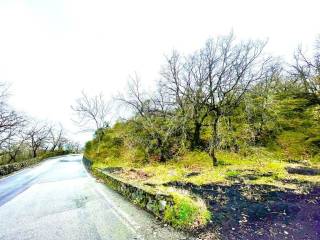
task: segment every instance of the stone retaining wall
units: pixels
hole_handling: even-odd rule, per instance
[[[104,181],[108,186],[120,193],[132,202],[137,205],[143,208],[152,213],[158,217],[162,218],[165,210],[168,205],[171,206],[173,205],[173,200],[170,195],[154,193],[149,192],[142,188],[122,181],[116,177],[109,173],[105,172],[101,170],[94,170],[93,173],[98,177]]]
[[[35,165],[41,162],[42,160],[51,158],[64,155],[68,153],[64,151],[56,151],[54,152],[50,152],[41,156],[23,161],[4,165],[0,165],[0,177],[3,176],[7,175],[14,172],[22,169],[28,167]]]
[[[97,177],[102,180],[110,187],[116,191],[120,193],[129,200],[135,204],[150,212],[161,219],[167,206],[173,206],[173,200],[171,195],[155,193],[153,193],[142,188],[126,182],[124,182],[112,174],[102,170],[96,169],[92,170],[91,166],[93,162],[84,157],[83,162],[86,168]]]
[[[0,166],[0,176],[4,176],[19,170],[24,168],[27,167],[34,165],[40,162],[43,159],[35,158],[29,160],[15,163],[9,164],[4,165]]]
[[[104,183],[127,198],[128,200],[153,214],[160,219],[179,229],[189,230],[194,229],[199,229],[205,227],[210,218],[210,214],[204,203],[198,202],[199,199],[196,199],[189,195],[182,194],[177,192],[160,192],[154,188],[147,186],[142,186],[131,183],[125,182],[113,173],[115,168],[109,168],[102,170],[103,169],[92,168],[92,162],[84,156],[83,162],[88,171],[98,178],[104,181]]]

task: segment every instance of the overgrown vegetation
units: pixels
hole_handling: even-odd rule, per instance
[[[95,133],[95,138],[85,145],[85,155],[93,161],[93,168],[120,167],[124,170],[117,176],[126,181],[168,192],[170,183],[192,184],[197,186],[209,184],[230,185],[237,183],[246,184],[267,185],[300,191],[302,186],[316,185],[320,183],[319,174],[292,174],[287,169],[306,168],[310,173],[316,172],[320,165],[320,46],[316,47],[313,56],[308,58],[301,50],[297,51],[294,63],[288,68],[279,61],[263,53],[265,43],[256,41],[236,42],[232,34],[215,40],[209,40],[203,48],[188,56],[173,52],[161,69],[161,77],[154,92],[150,93],[143,89],[140,79],[136,76],[130,79],[127,93],[117,97],[118,101],[133,110],[133,116],[126,120],[119,120],[112,126],[98,128]],[[195,202],[190,198],[185,199],[173,192],[177,205],[165,214],[165,218],[177,227],[208,220],[209,216],[204,213],[199,214],[194,206]],[[196,220],[197,216],[203,216]]]
[[[232,35],[208,41],[203,48],[191,55],[184,57],[176,52],[166,59],[166,63],[162,68],[162,75],[155,93],[147,94],[142,88],[140,80],[137,76],[131,79],[128,85],[128,93],[117,99],[134,110],[135,116],[125,121],[119,121],[113,127],[100,128],[96,131],[96,139],[86,144],[86,153],[105,161],[113,161],[144,164],[156,162],[166,162],[179,159],[190,151],[207,152],[216,166],[219,162],[215,152],[219,151],[232,152],[244,157],[253,155],[257,148],[276,156],[277,160],[284,160],[294,162],[310,161],[314,163],[318,163],[320,143],[319,68],[319,47],[315,49],[314,58],[308,60],[300,50],[295,57],[297,62],[290,68],[292,74],[286,75],[281,64],[263,54],[264,43],[252,41],[237,43]]]

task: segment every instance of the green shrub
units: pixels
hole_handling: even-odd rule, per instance
[[[91,142],[93,141],[88,141],[87,143],[86,141],[85,148],[86,151],[91,151],[93,143]]]

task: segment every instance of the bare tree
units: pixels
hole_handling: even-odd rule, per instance
[[[22,154],[23,154],[23,151],[25,151],[27,144],[27,137],[23,132],[23,130],[22,130],[18,133],[17,133],[9,138],[6,142],[5,145],[5,153],[8,155],[9,159],[8,161],[9,163],[17,161],[17,157]]]
[[[320,37],[317,38],[315,45],[314,52],[312,57],[308,57],[303,51],[301,46],[297,49],[294,55],[295,62],[292,66],[293,71],[291,71],[292,76],[295,78],[296,82],[301,82],[304,87],[306,93],[310,94],[319,105],[320,103]]]
[[[67,140],[65,136],[64,135],[64,130],[61,124],[57,124],[59,125],[52,126],[49,130],[49,134],[48,138],[50,145],[50,151],[55,151],[57,148],[62,149],[64,144],[67,143]]]
[[[163,67],[162,72],[163,79],[162,84],[166,92],[168,92],[171,101],[176,106],[177,112],[181,114],[181,123],[186,123],[190,122],[193,124],[191,138],[191,149],[200,145],[200,133],[206,119],[211,119],[212,136],[212,140],[210,144],[209,152],[215,166],[217,162],[214,149],[218,146],[218,123],[221,116],[229,114],[238,106],[244,95],[250,88],[252,84],[257,82],[263,78],[267,64],[270,59],[263,59],[261,55],[266,42],[251,41],[236,43],[232,32],[227,36],[208,40],[205,47],[187,57],[182,57],[177,52],[173,52],[172,56],[167,59],[167,64]]]
[[[98,137],[98,141],[100,143],[102,136],[102,129],[109,127],[110,122],[106,119],[110,118],[110,114],[111,108],[110,103],[106,102],[104,98],[102,93],[96,96],[90,97],[84,92],[82,92],[82,97],[76,100],[75,105],[71,106],[72,109],[76,115],[77,119],[75,121],[80,127],[84,131],[94,131]],[[100,152],[100,144],[98,145],[98,152]]]
[[[28,139],[28,142],[32,152],[32,157],[37,157],[38,152],[40,149],[44,149],[45,151],[48,147],[47,144],[50,131],[50,127],[43,123],[36,123],[32,125],[31,125],[29,129],[27,130],[26,135]]]
[[[239,104],[246,92],[248,92],[252,84],[259,82],[263,78],[267,65],[270,60],[269,58],[266,59],[262,58],[262,52],[267,42],[251,41],[235,43],[233,33],[228,36],[219,38],[216,40],[209,40],[206,45],[201,51],[205,60],[203,64],[206,71],[205,79],[206,78],[205,94],[208,98],[207,105],[211,121],[212,135],[209,150],[209,154],[213,160],[213,165],[217,165],[218,161],[216,157],[215,151],[219,143],[218,125],[220,117],[231,113]]]
[[[121,93],[116,99],[117,100],[124,103],[134,111],[134,112],[142,117],[150,111],[150,100],[148,94],[144,91],[143,91],[141,82],[140,78],[136,72],[133,76],[129,76],[129,79],[127,84],[128,88],[126,95],[127,96],[123,96]]]
[[[3,144],[4,144],[14,135],[19,131],[25,122],[25,118],[10,108],[10,107],[7,103],[8,92],[8,88],[7,84],[1,83],[0,84],[0,148],[1,150]]]
[[[67,140],[65,144],[65,149],[70,152],[73,153],[80,153],[81,151],[81,146],[78,142],[70,141],[72,140]]]
[[[190,130],[187,126],[189,121],[193,124],[191,136],[191,148],[193,149],[200,146],[200,133],[204,122],[209,112],[209,110],[206,103],[208,99],[204,91],[206,80],[206,71],[204,63],[204,55],[198,52],[195,53],[187,57],[182,57],[177,52],[173,52],[172,56],[167,59],[167,64],[162,69],[161,73],[163,78],[161,84],[168,96],[173,106],[176,106],[176,112],[180,117],[181,125],[186,138]]]
[[[128,83],[128,91],[125,97],[121,96],[118,99],[133,110],[135,114],[133,120],[136,124],[137,128],[141,128],[144,133],[139,142],[144,144],[145,148],[149,153],[158,155],[160,162],[165,162],[170,156],[171,137],[176,134],[179,128],[179,122],[167,101],[168,98],[160,85],[155,94],[150,94],[150,96],[143,91],[139,77],[136,74],[134,77],[130,77],[130,81]]]
[[[218,162],[215,154],[215,150],[219,144],[218,124],[221,117],[232,114],[235,109],[254,83],[258,83],[265,75],[271,58],[263,58],[262,52],[267,42],[256,41],[236,42],[232,33],[230,35],[214,39],[208,40],[205,47],[187,57],[183,57],[176,52],[167,58],[167,63],[161,70],[162,79],[156,93],[150,97],[145,94],[141,90],[139,79],[134,79],[129,85],[129,92],[126,99],[122,99],[127,105],[131,106],[140,117],[145,119],[144,123],[149,125],[145,129],[151,129],[150,134],[151,138],[157,139],[158,145],[162,145],[164,139],[169,139],[169,137],[178,132],[182,134],[189,131],[188,127],[192,122],[191,135],[191,149],[200,145],[200,133],[206,119],[211,120],[212,135],[208,151],[215,166]],[[156,122],[152,120],[160,118],[164,121],[169,121],[168,128],[163,123],[163,126],[150,126]]]
[[[9,139],[18,131],[25,121],[24,118],[14,111],[8,109],[5,107],[3,105],[1,109],[0,107],[0,150],[2,146],[8,139]]]
[[[85,131],[95,131],[102,128],[108,127],[109,123],[107,119],[108,119],[110,112],[110,104],[107,102],[105,100],[102,93],[98,95],[92,97],[88,96],[85,92],[82,92],[82,96],[78,99],[77,99],[75,104],[71,106],[72,109],[76,115],[77,119],[74,121]]]
[[[30,124],[30,121],[26,117],[12,109],[8,102],[9,93],[8,90],[8,85],[4,83],[0,83],[0,150],[1,160],[4,162],[15,162],[17,159],[29,157],[30,151],[32,156],[36,157],[40,150],[46,151],[48,150],[53,151],[58,148],[63,148],[67,140],[64,136],[64,132],[62,126],[50,126],[46,123],[35,122]]]

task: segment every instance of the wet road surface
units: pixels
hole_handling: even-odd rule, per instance
[[[88,174],[83,165],[81,155],[69,155],[65,156],[49,159],[34,167],[25,169],[8,177],[0,179],[0,240],[18,240],[22,239],[43,240],[59,239],[78,240],[84,239],[88,240],[95,239],[107,240],[138,239],[188,239],[185,235],[163,225],[147,213],[128,202],[121,196],[97,181]]]

